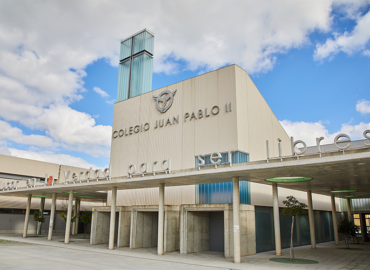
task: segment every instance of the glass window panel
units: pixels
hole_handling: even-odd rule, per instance
[[[366,226],[370,226],[370,219],[366,219]]]
[[[314,211],[314,216],[315,232],[316,243],[320,243],[324,242],[323,234],[323,230],[322,221],[321,212],[319,211]]]
[[[232,195],[232,182],[226,182],[222,183],[217,183],[196,185],[196,199],[200,198],[195,202],[199,204],[216,203],[232,203],[233,196]],[[239,181],[240,197],[240,203],[245,204],[250,204],[251,197],[250,196],[250,183],[246,181]],[[232,159],[233,163],[248,162],[249,156],[247,153],[237,151],[232,153]],[[222,156],[220,164],[228,164],[228,152],[224,152],[220,154]],[[209,154],[204,157],[205,165],[208,166],[214,166],[211,162]],[[195,157],[195,167],[198,167],[199,160],[198,157]]]
[[[119,74],[118,78],[117,97],[117,102],[124,100],[126,100],[128,97],[129,76],[130,68],[130,59],[119,64]]]
[[[281,238],[281,246],[282,248],[286,248],[290,247],[291,237],[291,232],[292,218],[291,216],[282,214],[282,209],[279,209],[280,224]],[[297,245],[296,246],[300,244],[298,241],[297,234],[297,218],[295,218],[293,230],[293,245]]]
[[[149,53],[153,54],[154,48],[154,36],[153,36],[149,33],[145,31],[144,32],[137,34],[139,35],[134,36],[134,40],[133,53],[134,54],[138,53],[144,50],[148,51]]]
[[[354,223],[356,226],[360,226],[360,219],[354,219]]]
[[[144,53],[133,58],[132,66],[131,79],[130,98],[146,93],[151,91],[152,83],[152,78],[153,58]]]
[[[300,227],[299,225],[301,240],[301,245],[309,245],[311,242],[310,234],[309,217],[308,215],[303,215],[299,217],[299,221]]]
[[[353,214],[354,218],[360,218],[359,214],[354,214],[354,216]]]
[[[256,206],[255,209],[255,216],[256,246],[256,250],[257,252],[261,252],[273,250],[275,249],[274,236],[273,227],[272,208],[268,207],[260,207]]]
[[[132,38],[129,39],[121,43],[120,52],[120,60],[122,60],[130,56],[131,54],[131,50]]]
[[[154,54],[154,35],[153,37],[150,33],[146,32],[144,33],[146,33],[145,42],[145,50],[152,54]]]

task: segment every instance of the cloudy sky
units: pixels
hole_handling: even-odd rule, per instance
[[[144,28],[148,28],[155,33],[154,69],[153,85],[154,89],[234,63],[245,69],[249,74],[274,112],[289,134],[312,145],[316,137],[325,136],[325,143],[331,143],[334,136],[340,132],[346,132],[353,139],[361,139],[363,130],[370,128],[370,0],[321,0],[297,1],[293,0],[223,1],[192,0],[142,1],[81,1],[34,1],[2,0],[0,4],[0,154],[10,155],[84,167],[105,167],[109,162],[112,118],[117,86],[118,70],[118,59],[120,40]]]

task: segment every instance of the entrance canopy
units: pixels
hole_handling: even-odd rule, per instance
[[[303,191],[310,191],[317,194],[347,198],[370,198],[370,147],[360,149],[322,153],[321,157],[317,154],[301,156],[292,156],[260,161],[218,166],[206,167],[174,171],[167,174],[163,173],[140,175],[115,177],[107,181],[93,181],[71,184],[56,184],[52,186],[46,186],[0,191],[0,196],[25,196],[29,194],[50,196],[54,193],[67,199],[69,191],[74,190],[80,198],[88,200],[106,200],[106,192],[116,186],[118,190],[158,187],[160,183],[170,186],[224,182],[232,181],[232,176],[239,176],[239,179],[262,184],[271,185],[266,179],[279,178],[271,181],[278,181],[279,186],[286,188]],[[308,181],[299,181],[303,178],[313,178]]]

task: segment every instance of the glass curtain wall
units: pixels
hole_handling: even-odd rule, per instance
[[[363,198],[359,199],[351,199],[351,209],[353,212],[362,211],[370,211],[370,199],[368,198]],[[340,203],[342,211],[347,211],[347,208],[346,199],[340,199]]]
[[[129,84],[130,64],[131,60],[129,59],[125,61],[120,63],[119,66],[118,88],[117,95],[117,102],[120,101],[127,99],[128,93]]]
[[[117,102],[119,102],[148,92],[152,90],[153,57],[154,47],[154,36],[145,29],[137,34],[121,42],[120,51],[120,60],[118,81],[117,94]]]
[[[255,213],[256,235],[256,244],[257,252],[261,252],[275,250],[275,239],[273,217],[273,207],[265,207],[255,206]],[[334,233],[331,212],[321,211],[314,211],[315,228],[316,242],[319,243],[331,241],[334,241]],[[308,245],[311,243],[310,238],[309,218],[307,214],[296,218],[295,221],[293,231],[293,245],[296,246]],[[280,209],[280,220],[281,242],[282,248],[287,248],[290,246],[291,228],[292,217],[282,214],[282,209]]]
[[[195,186],[196,196],[196,204],[213,204],[228,203],[232,203],[233,197],[233,186],[232,182],[222,182],[224,183],[201,184]],[[240,203],[245,204],[250,204],[250,185],[248,181],[239,181],[240,197]],[[247,153],[237,151],[232,153],[232,163],[243,163],[249,161],[249,157]],[[221,163],[218,165],[223,165],[228,164],[228,152],[223,152],[225,153],[221,153],[222,157]],[[204,159],[206,166],[214,166],[210,160],[210,155],[205,155]],[[197,156],[195,159],[195,167],[199,167],[198,166],[199,161]]]
[[[134,57],[132,62],[131,85],[130,98],[134,97],[147,92],[151,91],[152,83],[153,60],[154,59],[145,53],[143,53]]]

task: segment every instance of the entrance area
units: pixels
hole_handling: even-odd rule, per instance
[[[132,223],[131,238],[130,244],[130,248],[134,249],[137,248],[146,248],[157,247],[158,237],[158,212],[152,212],[136,211],[132,213],[134,216],[132,220],[135,224]]]
[[[104,209],[105,210],[99,211],[94,210],[94,214],[92,218],[92,223],[91,228],[92,232],[90,240],[90,244],[96,245],[101,244],[108,244],[109,242],[110,219],[110,212],[109,212]],[[118,222],[119,214],[120,213],[116,212],[115,224],[115,228],[116,228],[118,228]],[[115,231],[115,243],[117,243],[117,239],[118,231],[117,229]]]
[[[234,254],[233,245],[233,213],[231,204],[209,204],[205,205],[181,205],[180,226],[180,253],[184,254],[211,251],[223,252],[226,258],[232,258]],[[242,257],[243,256],[256,254],[256,246],[254,230],[255,223],[254,214],[254,206],[246,205],[240,205],[240,229],[241,247],[240,247]]]

